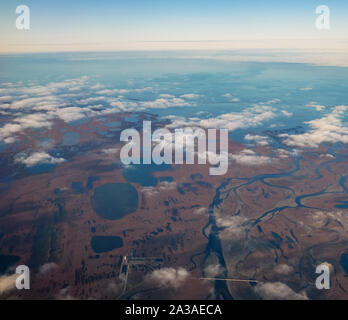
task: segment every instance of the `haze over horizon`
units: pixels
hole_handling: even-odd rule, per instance
[[[180,0],[173,3],[155,0],[147,1],[134,0],[125,2],[108,0],[99,1],[96,7],[94,1],[62,1],[53,3],[41,0],[13,1],[4,0],[0,14],[0,53],[70,52],[75,51],[142,51],[155,50],[269,50],[324,51],[344,54],[348,52],[348,43],[346,36],[348,28],[348,21],[344,12],[348,12],[348,4],[338,0],[331,0],[324,3],[313,0],[304,2],[297,0],[287,3],[271,0],[261,2],[252,0],[247,3],[222,0],[215,1],[197,0],[186,1]],[[331,13],[331,30],[317,30],[315,24],[317,15],[315,11],[318,6],[323,4],[328,5]],[[16,30],[16,7],[23,4],[30,8],[30,31]]]

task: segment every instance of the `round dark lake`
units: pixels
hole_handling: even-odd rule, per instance
[[[96,213],[103,218],[110,220],[116,220],[120,219],[129,214],[134,212],[138,206],[138,195],[136,189],[132,185],[125,183],[108,183],[110,184],[105,184],[95,189],[94,194],[92,200],[93,207]]]
[[[120,248],[123,246],[123,241],[121,237],[115,236],[96,236],[92,238],[91,242],[91,246],[94,252],[99,253],[103,253],[111,251],[115,249]]]

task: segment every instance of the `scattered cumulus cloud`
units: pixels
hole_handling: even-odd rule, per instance
[[[283,275],[288,275],[294,272],[294,268],[292,266],[285,264],[278,264],[274,269],[276,273]]]
[[[12,97],[10,96],[0,96],[0,102],[6,101],[5,102],[13,100],[12,99]]]
[[[225,93],[227,94],[223,94],[222,97],[227,98],[229,102],[240,102],[240,99],[236,97],[235,98],[232,94],[228,93]]]
[[[15,289],[15,283],[18,276],[17,274],[12,274],[14,275],[4,275],[0,276],[0,295],[2,295],[11,291]]]
[[[56,296],[56,300],[76,300],[76,298],[71,295],[70,292],[70,288],[69,286],[65,288],[62,288]]]
[[[226,272],[226,269],[219,264],[211,264],[204,268],[205,277],[209,277],[213,278],[218,277],[222,275]]]
[[[200,97],[200,95],[191,93],[187,94],[185,94],[180,96],[180,98],[189,99],[189,100],[194,99],[196,99]]]
[[[232,215],[234,216],[218,217],[216,220],[218,226],[224,228],[223,232],[221,233],[221,237],[224,238],[234,239],[243,237],[245,234],[245,229],[244,225],[247,221],[248,220],[244,217],[236,215]]]
[[[281,112],[284,116],[288,117],[292,117],[293,115],[294,114],[285,110],[282,110]]]
[[[244,149],[238,153],[229,155],[230,160],[231,160],[241,165],[247,165],[251,166],[258,165],[263,165],[268,163],[272,160],[269,157],[260,155],[255,152],[252,150],[248,149]]]
[[[205,119],[193,118],[178,117],[174,116],[171,117],[172,123],[168,127],[174,128],[178,127],[195,126],[206,128],[227,129],[231,131],[251,127],[256,127],[262,125],[266,121],[268,121],[276,117],[272,107],[266,106],[255,106],[244,110],[244,111],[236,113],[235,112],[231,113],[223,114],[219,116]]]
[[[301,134],[289,134],[287,133],[278,135],[283,138],[283,142],[289,146],[295,147],[310,148],[314,148],[318,146],[323,143],[335,143],[337,142],[348,143],[348,127],[342,122],[341,118],[348,108],[348,106],[341,105],[333,108],[331,113],[324,117],[306,122],[310,128],[308,132]]]
[[[118,152],[119,154],[120,148],[116,147],[114,148],[107,148],[102,150],[103,153],[108,156],[113,156],[117,154]]]
[[[301,293],[296,293],[295,291],[285,284],[281,282],[267,282],[265,283],[258,283],[254,288],[255,292],[264,300],[308,300],[307,294],[303,292]]]
[[[117,279],[118,280],[109,283],[106,288],[106,293],[110,295],[118,297],[119,296],[122,294],[124,287],[124,282]]]
[[[51,82],[45,85],[38,85],[33,82],[29,82],[25,85],[19,82],[19,83],[9,86],[2,85],[0,89],[0,114],[12,116],[0,129],[0,140],[6,143],[11,143],[15,142],[19,134],[28,129],[50,128],[56,119],[69,123],[83,119],[120,112],[126,112],[143,111],[147,109],[161,109],[173,107],[181,107],[194,106],[193,100],[199,96],[192,93],[185,94],[178,98],[167,94],[159,95],[157,99],[150,101],[129,101],[123,98],[122,94],[132,93],[153,92],[153,87],[119,89],[117,88],[107,89],[101,84],[91,84],[88,77],[80,77],[82,78],[64,80],[57,82]]]
[[[57,269],[58,269],[58,265],[56,263],[50,262],[51,263],[47,263],[41,266],[40,266],[39,270],[39,274],[44,275],[45,275],[54,271]]]
[[[201,215],[204,214],[208,214],[208,208],[202,207],[198,208],[196,208],[193,210],[193,214]]]
[[[316,109],[317,111],[321,111],[325,109],[326,107],[324,105],[320,105],[314,102],[311,102],[305,106],[310,107]]]
[[[56,158],[45,152],[35,152],[30,155],[24,154],[18,154],[15,158],[15,162],[23,164],[28,167],[32,167],[39,164],[58,164],[62,163],[66,161],[64,158]]]
[[[143,187],[141,190],[141,192],[145,194],[147,197],[151,197],[159,195],[162,192],[173,191],[177,189],[177,184],[178,183],[174,182],[162,181],[164,182],[160,182],[156,187]]]
[[[188,271],[184,268],[180,267],[178,268],[164,268],[157,270],[154,271],[147,277],[149,281],[153,282],[161,286],[177,289],[186,283],[190,275]]]
[[[247,141],[253,141],[256,145],[265,146],[269,145],[269,141],[268,137],[257,135],[248,134],[243,138]]]
[[[193,106],[193,104],[184,100],[185,99],[173,97],[169,98],[162,98],[164,97],[151,101],[147,101],[142,103],[142,107],[152,109],[164,109],[172,107],[182,107]]]
[[[145,88],[127,89],[117,89],[119,88],[111,89],[105,89],[97,91],[96,94],[101,95],[108,95],[108,96],[124,94],[135,92],[135,93],[139,93],[153,90],[153,88],[151,87],[145,87]]]

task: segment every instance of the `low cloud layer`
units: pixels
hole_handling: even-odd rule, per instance
[[[8,144],[15,142],[17,135],[29,129],[50,128],[55,120],[59,119],[69,123],[83,119],[119,112],[126,112],[143,111],[149,109],[162,109],[176,107],[192,107],[196,106],[195,100],[200,96],[192,93],[183,94],[179,97],[167,94],[158,95],[154,100],[142,101],[130,101],[122,95],[131,94],[148,93],[155,97],[152,87],[123,89],[113,88],[106,88],[101,84],[94,84],[85,76],[80,78],[63,80],[59,82],[51,82],[44,85],[40,85],[29,82],[26,86],[22,83],[7,85],[0,88],[0,113],[9,116],[13,116],[0,129],[0,140]]]

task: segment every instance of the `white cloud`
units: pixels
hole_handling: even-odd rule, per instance
[[[285,110],[280,111],[283,112],[281,113],[287,117],[290,117],[294,114]]]
[[[255,292],[264,300],[308,300],[306,293],[297,293],[290,288],[290,287],[285,284],[281,282],[277,282],[271,283],[272,282],[267,282],[265,283],[258,283],[254,288]]]
[[[93,116],[93,115],[97,115],[97,112],[91,110],[87,108],[72,107],[68,107],[66,108],[58,109],[50,113],[52,116],[56,116],[57,117],[68,123],[71,122]]]
[[[65,288],[62,288],[56,296],[56,300],[76,300],[76,298],[71,295],[70,292],[70,288],[69,286]]]
[[[177,98],[176,97],[172,98],[159,98],[153,101],[142,102],[142,106],[145,108],[158,109],[163,109],[173,107],[178,107],[193,106],[192,104],[188,102],[181,98]]]
[[[39,272],[42,275],[46,275],[44,274],[50,273],[56,270],[57,268],[58,270],[58,265],[56,263],[50,262],[52,263],[47,263],[41,266],[40,265]]]
[[[170,98],[175,98],[175,96],[170,94],[160,94],[161,99],[162,98],[167,98],[165,99]]]
[[[159,195],[162,192],[172,191],[177,189],[177,185],[176,182],[172,182],[162,181],[164,182],[160,182],[156,187],[143,187],[141,190],[142,194],[143,192],[147,197],[151,197]]]
[[[124,94],[129,92],[129,90],[125,89],[103,89],[105,90],[101,90],[97,92],[96,93],[100,95],[111,95],[120,94]]]
[[[19,117],[16,118],[12,121],[18,124],[22,127],[22,131],[24,129],[31,128],[35,128],[50,127],[52,123],[51,122],[52,117],[48,115],[39,113],[36,113],[32,114]]]
[[[62,102],[60,96],[62,90],[68,91],[75,91],[80,90],[86,86],[87,77],[80,77],[82,78],[64,80],[60,82],[51,82],[44,86],[32,85],[25,87],[21,86],[17,86],[6,89],[5,88],[6,92],[11,93],[14,100],[9,107],[11,109],[26,109],[36,107],[41,107],[44,105],[52,105],[59,106]],[[28,97],[29,94],[32,97]]]
[[[348,106],[342,105],[340,105],[333,108],[333,114],[337,114],[342,115],[348,110]]]
[[[255,106],[245,110],[241,112],[235,113],[231,113],[223,114],[214,118],[203,119],[189,119],[181,117],[172,116],[173,121],[168,127],[174,128],[178,127],[193,126],[197,126],[207,128],[222,128],[227,129],[231,131],[238,129],[246,128],[251,127],[255,127],[260,125],[264,122],[272,119],[276,117],[276,115],[271,107],[267,106]]]
[[[278,264],[274,269],[276,273],[283,275],[288,275],[294,272],[294,268],[293,267],[286,264]]]
[[[7,110],[9,116],[14,115],[4,126],[0,128],[0,139],[8,143],[14,142],[17,134],[29,128],[48,128],[52,126],[52,121],[56,118],[60,118],[65,121],[68,122],[88,116],[92,116],[96,114],[93,109],[101,108],[99,106],[89,106],[85,108],[78,108],[71,105],[75,102],[66,99],[75,99],[78,95],[69,91],[77,91],[81,89],[88,88],[87,83],[88,77],[80,77],[82,78],[65,80],[58,82],[51,82],[44,86],[30,82],[27,87],[20,82],[16,85],[6,88],[2,88],[2,93],[7,93],[6,98],[11,97],[11,103],[3,104],[0,107]]]
[[[0,139],[7,143],[11,143],[15,140],[13,135],[20,133],[20,132],[29,128],[36,128],[51,127],[52,124],[50,116],[45,114],[32,114],[14,118],[12,122],[4,125],[4,126],[0,128]]]
[[[45,105],[50,105],[57,106],[61,104],[61,101],[55,96],[43,96],[45,97],[40,97],[28,98],[12,102],[9,108],[14,110],[25,109],[36,107],[39,107]]]
[[[145,194],[147,198],[148,197],[153,197],[159,195],[159,191],[154,187],[143,187],[141,190],[141,192]]]
[[[214,278],[222,275],[226,270],[226,269],[219,264],[211,264],[206,267],[205,267],[204,271],[205,273],[205,277],[212,278]]]
[[[325,109],[326,107],[322,105],[316,104],[315,102],[311,102],[305,106],[309,107],[314,108],[318,111],[321,111]]]
[[[57,82],[52,82],[45,85],[38,85],[33,82],[26,86],[22,83],[1,89],[4,97],[12,97],[11,103],[0,105],[4,112],[12,112],[14,118],[9,120],[0,130],[0,140],[10,143],[15,142],[16,135],[29,128],[51,128],[55,119],[60,119],[67,123],[78,120],[118,112],[124,112],[141,111],[147,109],[161,109],[165,108],[195,106],[194,100],[200,96],[193,93],[182,94],[179,98],[168,94],[163,94],[157,99],[145,102],[123,101],[121,97],[115,98],[110,96],[115,93],[119,94],[131,92],[141,92],[154,90],[150,87],[134,89],[112,89],[100,90],[102,85],[93,86],[89,85],[88,77],[82,77],[77,79],[70,79]],[[260,125],[265,121],[272,119],[275,115],[271,108],[263,105],[250,108],[242,112],[225,114],[207,119],[174,117],[172,126],[195,126],[207,128],[226,128],[232,130]],[[82,94],[82,89],[90,89],[99,90],[97,94],[106,94],[98,97],[87,97]],[[99,101],[104,101],[110,106],[98,105],[92,105]],[[75,105],[84,105],[83,109]],[[22,113],[16,115],[17,110]]]
[[[182,98],[191,100],[192,99],[196,99],[200,97],[200,95],[191,93],[190,94],[186,94],[179,96]]]
[[[158,188],[161,191],[165,191],[176,190],[177,186],[176,182],[172,182],[164,181],[162,182],[160,182]]]
[[[287,158],[291,155],[290,154],[287,150],[283,149],[279,149],[275,152],[277,153],[277,157],[283,159]]]
[[[269,100],[263,104],[267,105],[276,104],[280,102],[281,100],[276,98],[274,99]]]
[[[224,238],[232,239],[239,238],[243,237],[245,234],[245,228],[243,225],[247,220],[247,219],[241,216],[235,215],[231,216],[219,217],[216,220],[218,226],[224,228],[223,232],[221,233],[221,237]]]
[[[201,215],[202,214],[208,214],[208,209],[204,207],[199,207],[201,208],[197,208],[193,210],[193,214]]]
[[[77,104],[84,105],[88,105],[92,103],[98,102],[106,100],[106,97],[100,96],[98,97],[92,97],[81,99],[76,101]]]
[[[124,287],[124,282],[118,279],[116,281],[112,282],[110,282],[106,288],[106,293],[115,296],[119,296],[122,294]]]
[[[91,87],[92,90],[98,90],[104,88],[104,85],[103,85],[99,83],[96,84],[92,86]]]
[[[5,101],[5,102],[13,100],[12,99],[12,97],[10,96],[0,96],[0,102]]]
[[[306,122],[310,126],[310,130],[305,133],[296,135],[284,134],[278,135],[285,140],[282,141],[287,145],[295,147],[312,148],[318,147],[322,143],[326,142],[331,143],[340,142],[344,143],[348,143],[348,127],[343,124],[340,118],[345,112],[348,108],[348,106],[341,105],[333,108],[332,113],[322,118]]]
[[[231,102],[240,102],[240,99],[236,97],[235,98],[232,94],[228,93],[225,93],[227,94],[223,94],[222,97],[226,98]]]
[[[44,113],[39,112],[26,115],[18,115],[9,123],[0,128],[0,140],[5,140],[10,137],[14,140],[14,135],[19,133],[27,129],[32,128],[38,129],[41,128],[51,128],[54,119],[59,118],[68,123],[74,121],[83,119],[87,117],[91,117],[106,113],[105,110],[98,110],[102,107],[101,105],[84,107],[86,108],[72,107],[60,108],[54,105],[42,105],[41,107],[39,106],[34,107],[32,110],[41,111],[48,111]],[[113,110],[114,112],[119,110]],[[95,110],[91,110],[94,108]]]
[[[256,165],[261,165],[269,163],[271,160],[270,158],[265,156],[259,155],[253,151],[248,149],[245,149],[236,154],[231,154],[230,153],[229,158],[239,164],[243,165],[247,165],[251,166]]]
[[[118,111],[125,112],[129,112],[138,110],[139,111],[143,109],[139,107],[137,103],[133,102],[130,102],[122,101],[114,99],[115,100],[110,100],[109,103],[115,109],[108,109],[104,110],[105,113],[112,112],[120,112]]]
[[[140,93],[143,92],[150,91],[154,88],[150,87],[145,87],[145,88],[127,89],[106,89],[95,92],[100,95],[106,95],[111,96],[117,94],[115,95],[126,94],[132,92]]]
[[[103,149],[102,151],[105,155],[109,156],[113,156],[117,154],[118,152],[119,154],[120,148],[114,147],[116,148],[111,148]]]
[[[0,276],[0,295],[2,295],[9,292],[10,291],[15,289],[15,283],[18,276],[19,275],[15,274],[13,275],[6,275]]]
[[[31,167],[34,166],[38,164],[58,164],[62,163],[66,161],[64,158],[56,158],[52,156],[45,152],[35,152],[30,155],[29,156],[25,154],[18,154],[15,158],[15,162],[17,163],[21,163],[27,166],[27,167]]]
[[[161,286],[177,289],[178,288],[185,284],[190,275],[188,271],[185,269],[180,267],[178,268],[164,268],[157,270],[154,271],[147,277],[149,281],[155,282],[156,283]]]
[[[320,154],[320,158],[328,158],[332,159],[336,157],[331,154]]]
[[[257,135],[247,134],[244,138],[245,140],[250,141],[254,141],[254,143],[258,145],[265,146],[269,145],[269,141],[268,137]]]

